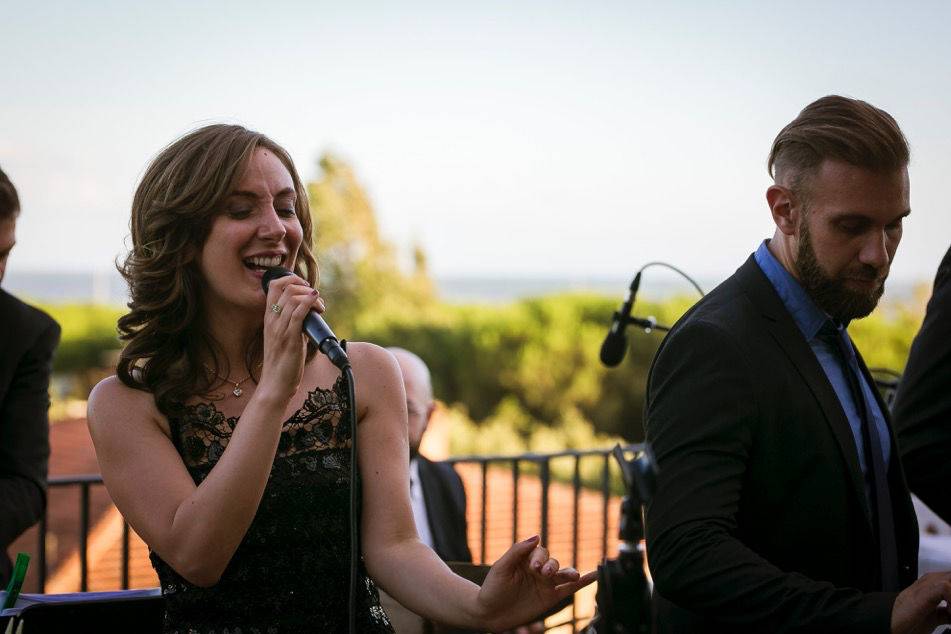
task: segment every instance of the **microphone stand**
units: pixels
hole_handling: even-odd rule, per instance
[[[612,453],[620,466],[627,492],[621,503],[619,533],[620,544],[617,558],[604,561],[598,568],[597,613],[585,630],[585,634],[650,634],[654,626],[651,604],[652,585],[646,573],[646,554],[644,546],[644,507],[651,501],[656,487],[657,467],[647,442],[639,457],[628,462],[619,444]],[[612,325],[601,350],[601,360],[606,366],[613,367],[621,362],[628,346],[624,332],[628,325],[634,325],[649,333],[655,330],[666,332],[670,327],[658,324],[653,315],[644,318],[631,315],[642,272],[649,267],[660,266],[670,269],[681,275],[704,297],[704,292],[696,282],[680,269],[664,262],[650,262],[638,270],[630,286],[629,294],[620,308],[612,314]]]
[[[621,503],[619,534],[620,544],[617,558],[604,561],[598,568],[598,588],[596,593],[597,613],[586,629],[586,634],[650,634],[653,628],[651,601],[652,586],[645,571],[646,557],[642,543],[644,536],[643,507],[650,502],[656,487],[657,468],[649,447],[645,445],[643,452],[635,459],[628,462],[619,444],[613,449],[613,454],[620,466],[627,491]]]

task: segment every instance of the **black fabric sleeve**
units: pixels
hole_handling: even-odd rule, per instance
[[[712,322],[694,321],[674,332],[663,345],[650,376],[645,429],[659,467],[658,487],[647,512],[647,553],[656,591],[664,598],[706,620],[729,626],[731,630],[765,632],[888,632],[895,593],[866,593],[782,571],[758,555],[737,538],[737,514],[750,453],[756,450],[755,432],[760,417],[755,378],[743,350],[730,334]]]
[[[19,360],[11,382],[0,406],[0,544],[5,547],[39,519],[45,507],[45,493],[49,453],[48,418],[49,398],[48,393],[52,356],[59,339],[59,326],[50,319],[48,324],[34,343]]]
[[[943,519],[951,524],[951,496],[947,490],[951,479],[951,248],[940,265],[923,324],[912,345],[902,381],[899,386],[893,410],[893,417],[903,464],[910,489]]]

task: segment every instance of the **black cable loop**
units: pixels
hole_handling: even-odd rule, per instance
[[[706,295],[697,282],[682,270],[672,265],[662,261],[652,261],[642,266],[637,273],[640,273],[650,267],[654,267],[659,266],[667,268],[677,273],[687,280],[698,292],[702,297]]]

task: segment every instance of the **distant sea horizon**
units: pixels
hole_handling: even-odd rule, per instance
[[[630,278],[603,276],[574,276],[570,274],[553,274],[549,275],[478,276],[456,275],[433,277],[441,300],[453,303],[505,303],[525,298],[565,292],[588,292],[623,298],[631,281]],[[128,298],[126,284],[117,271],[66,271],[8,270],[3,281],[3,288],[13,294],[26,299],[50,303],[85,302],[125,305]],[[660,300],[679,295],[692,295],[696,292],[689,283],[670,274],[661,272],[655,277],[644,276],[638,297]],[[885,302],[901,302],[913,299],[925,284],[930,291],[930,281],[889,280],[886,286]],[[706,293],[723,279],[698,277],[697,282]]]

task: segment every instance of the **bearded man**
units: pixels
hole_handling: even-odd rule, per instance
[[[647,553],[655,585],[655,610],[659,632],[930,632],[949,615],[938,603],[951,596],[951,574],[927,575],[917,582],[918,529],[887,410],[846,330],[851,320],[869,315],[879,300],[909,212],[908,144],[893,117],[866,102],[830,95],[809,105],[777,135],[767,164],[774,183],[765,193],[776,229],[738,271],[691,309],[671,330],[658,351],[647,382],[646,433],[659,465],[658,489],[647,513]]]

